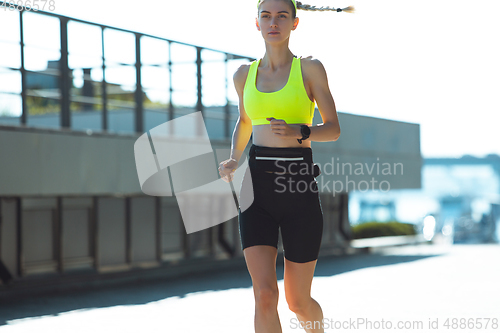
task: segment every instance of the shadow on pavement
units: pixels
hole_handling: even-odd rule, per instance
[[[206,291],[225,290],[236,288],[251,288],[252,282],[248,272],[245,267],[232,270],[227,270],[216,272],[202,273],[173,280],[146,280],[103,287],[91,287],[81,290],[58,292],[35,297],[12,299],[0,298],[0,325],[6,325],[10,320],[49,315],[56,315],[60,313],[79,309],[107,307],[122,305],[137,305],[157,301],[176,296],[183,297],[190,293]],[[331,276],[363,268],[408,262],[431,257],[436,255],[392,255],[368,254],[320,257],[316,267],[315,276]],[[277,280],[283,279],[283,268],[282,255],[278,255],[277,264]]]

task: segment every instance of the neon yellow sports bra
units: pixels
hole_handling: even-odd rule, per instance
[[[310,100],[304,86],[301,69],[301,59],[294,56],[287,84],[279,91],[267,93],[261,92],[257,90],[256,85],[257,70],[261,60],[256,60],[251,63],[247,78],[245,83],[243,101],[244,108],[253,125],[270,124],[266,118],[271,117],[278,119],[283,119],[288,124],[300,123],[311,124],[314,116],[315,103]]]

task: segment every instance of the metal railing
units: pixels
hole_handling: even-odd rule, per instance
[[[0,1],[0,29],[6,24],[11,32],[7,38],[0,37],[0,47],[5,55],[3,61],[0,55],[0,113],[4,112],[0,122],[17,125],[47,126],[81,130],[113,131],[112,115],[116,122],[133,121],[132,132],[140,133],[147,130],[145,122],[145,113],[149,111],[164,114],[163,121],[173,120],[182,108],[205,112],[209,106],[216,106],[216,119],[224,122],[217,127],[222,129],[224,138],[230,138],[231,120],[237,111],[230,97],[228,79],[240,63],[255,59],[249,57],[230,53],[128,30],[90,22]],[[205,89],[224,93],[225,97],[216,102],[204,102]],[[203,82],[220,73],[224,66],[224,80],[216,84]],[[156,52],[163,54],[150,61],[145,58]],[[118,110],[131,113],[118,119]],[[40,70],[40,61],[47,61],[46,69]],[[156,102],[151,98],[155,95],[160,97]],[[202,73],[211,71],[214,75]]]

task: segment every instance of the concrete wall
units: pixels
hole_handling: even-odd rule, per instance
[[[175,196],[157,197],[145,195],[141,190],[135,165],[134,146],[139,134],[110,134],[11,126],[0,126],[0,259],[15,279],[22,280],[29,276],[49,274],[55,276],[80,270],[97,274],[160,266],[166,262],[184,261],[193,258],[226,258],[230,256],[242,256],[236,217],[215,227],[190,234],[186,234]],[[387,181],[391,188],[421,188],[421,166],[419,125],[347,114],[338,112],[342,134],[337,142],[312,142],[314,161],[320,165],[323,173],[317,179],[320,188],[329,181],[345,182],[346,176],[358,186],[363,181]],[[324,188],[320,195],[325,224],[321,250],[345,248],[349,239],[348,194],[344,191],[332,192],[331,185]],[[335,168],[345,162],[359,168],[365,174],[330,174],[327,164],[333,160]],[[376,174],[377,163],[382,170],[383,163],[401,163],[404,173],[393,175]],[[228,149],[231,142],[210,137],[213,149]],[[218,239],[219,230],[233,253],[229,252]],[[214,131],[211,124],[207,121],[208,132]],[[367,173],[372,166],[375,168],[371,175]],[[219,203],[214,201],[211,205],[218,208]],[[158,125],[152,123],[148,129]]]
[[[132,134],[100,134],[96,132],[89,134],[83,131],[67,131],[0,125],[0,196],[57,195],[142,195],[135,166],[134,151],[134,143],[140,135]],[[384,180],[383,189],[421,188],[421,159],[419,125],[369,117],[338,113],[341,126],[341,137],[335,142],[312,142],[315,162],[322,168],[321,182],[336,181],[338,190],[347,186],[364,189],[365,182],[376,181],[370,184],[371,189]],[[230,141],[215,139],[210,134],[213,126],[213,119],[205,122],[214,149],[230,148]],[[159,120],[150,124],[151,128],[158,124]],[[328,191],[326,184],[321,192]],[[333,193],[333,184],[329,188]],[[316,115],[315,120],[322,119]]]

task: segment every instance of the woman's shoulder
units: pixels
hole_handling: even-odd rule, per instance
[[[311,55],[306,57],[301,57],[301,68],[302,66],[304,72],[314,74],[319,72],[317,71],[324,71],[324,67],[320,60]]]
[[[235,71],[234,76],[235,80],[237,78],[246,78],[250,69],[251,65],[257,62],[257,60],[253,60],[255,61],[248,62],[244,64],[241,64],[237,70]]]
[[[323,65],[320,60],[315,58],[311,56],[309,56],[301,59],[301,70],[303,77],[305,85],[311,86],[314,82],[314,84],[319,83],[324,84],[327,80],[327,76],[326,71]]]
[[[254,61],[243,64],[240,65],[240,66],[235,72],[233,76],[234,83],[235,83],[237,87],[239,87],[243,88],[245,84],[251,65],[256,61]]]
[[[235,76],[241,76],[243,74],[247,74],[250,68],[251,64],[252,63],[244,63],[246,64],[241,64],[237,70],[236,69]]]

